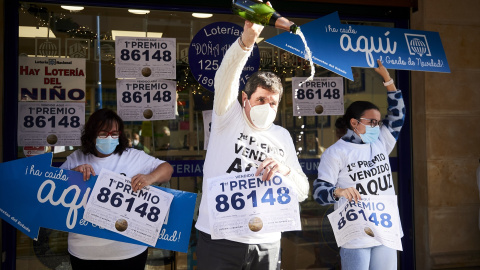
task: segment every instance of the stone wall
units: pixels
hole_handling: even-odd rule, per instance
[[[452,73],[412,72],[412,111],[414,190],[416,269],[441,269],[471,267],[480,267],[479,189],[476,183],[476,170],[479,165],[480,153],[480,89],[478,79],[480,79],[480,0],[419,0],[419,10],[411,13],[411,29],[439,32]]]

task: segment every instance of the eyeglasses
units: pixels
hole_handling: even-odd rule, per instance
[[[121,133],[120,131],[113,131],[109,132],[105,131],[101,131],[98,133],[98,137],[101,138],[108,138],[106,137],[110,136],[114,139],[120,138],[119,137]]]
[[[370,121],[369,124],[372,128],[376,127],[378,125],[380,128],[383,124],[383,122],[375,119],[361,118],[359,119],[363,120],[367,120]],[[358,119],[359,123],[364,124],[359,120]]]

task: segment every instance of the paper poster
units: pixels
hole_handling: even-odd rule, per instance
[[[89,199],[86,205],[83,218],[87,221],[114,232],[118,233],[147,244],[155,246],[167,213],[174,196],[168,193],[150,186],[145,187],[139,191],[133,192],[131,185],[131,178],[121,175],[103,168],[98,177]]]
[[[396,195],[377,195],[375,196],[362,196],[362,200],[357,203],[353,202],[347,202],[328,215],[337,243],[339,247],[354,239],[369,238],[373,238],[382,244],[393,249],[402,251],[402,246],[401,239],[402,235]]]
[[[344,86],[342,77],[315,77],[310,81],[306,81],[307,77],[292,77],[293,114],[295,116],[306,116],[329,115],[344,115],[344,97],[343,92]]]
[[[296,195],[292,187],[285,181],[287,177],[277,174],[270,180],[266,181],[262,181],[261,176],[256,176],[252,173],[235,174],[208,179],[208,195],[209,213],[212,239],[223,239],[237,236],[248,235],[252,237],[258,234],[287,231],[301,230],[299,206]]]
[[[40,101],[51,102],[55,101],[62,102],[85,102],[86,76],[86,65],[85,59],[73,58],[57,58],[35,57],[19,57],[19,92],[19,101]]]
[[[85,103],[66,102],[62,103],[56,102],[18,102],[18,132],[17,137],[19,146],[80,146],[81,129],[85,122]]]
[[[115,44],[115,78],[149,78],[172,79],[176,79],[176,39],[172,38],[156,38],[120,37],[116,37]]]
[[[116,81],[117,89],[117,111],[120,117],[126,121],[139,121],[175,119],[176,89],[176,82],[174,81],[157,79],[124,79]]]

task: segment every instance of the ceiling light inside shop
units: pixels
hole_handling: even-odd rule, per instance
[[[213,16],[213,14],[207,13],[192,13],[192,16],[198,18],[209,18]]]
[[[116,30],[112,30],[112,37],[114,41],[116,36],[136,37],[150,37],[161,38],[163,34],[162,32],[147,32],[147,33],[139,31],[130,31]]]
[[[84,9],[84,7],[82,6],[66,6],[62,5],[61,8],[71,11],[80,11]]]
[[[19,37],[27,37],[31,38],[38,37],[47,37],[54,38],[56,37],[53,32],[49,28],[45,27],[25,26],[19,26]]]
[[[150,10],[142,10],[132,9],[128,9],[128,12],[135,14],[142,15],[151,13],[150,12]]]

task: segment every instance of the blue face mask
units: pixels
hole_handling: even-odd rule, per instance
[[[109,136],[110,137],[104,138],[97,138],[96,141],[96,149],[101,153],[105,155],[109,155],[113,153],[118,145],[119,145],[119,140],[118,138],[114,139]]]
[[[367,125],[365,125],[366,130],[365,134],[359,134],[361,138],[364,143],[372,143],[376,141],[379,137],[380,132],[380,128],[377,124],[377,126],[373,128],[371,126]]]

